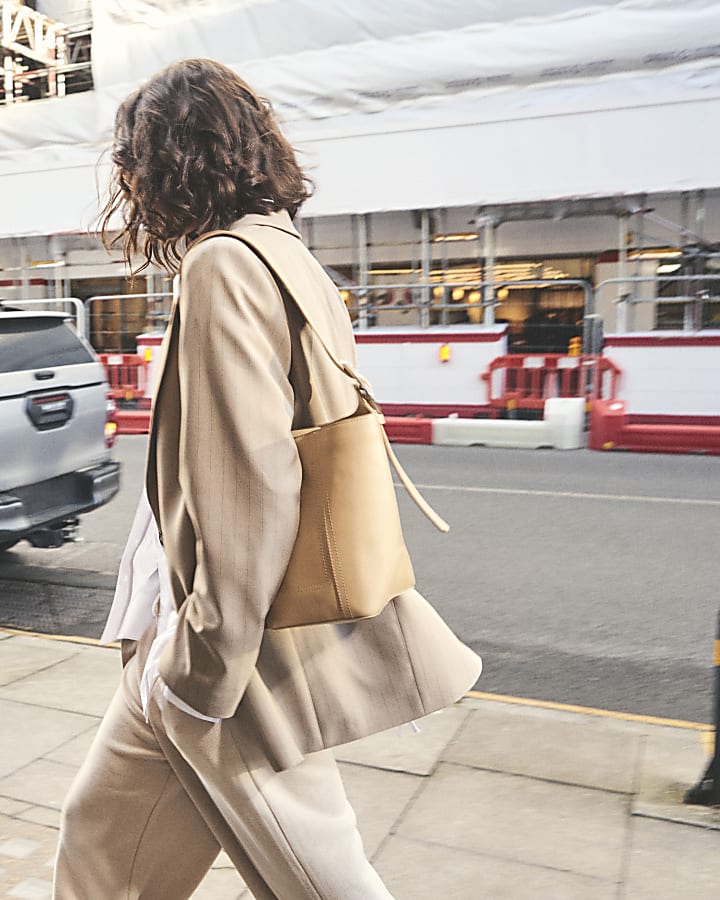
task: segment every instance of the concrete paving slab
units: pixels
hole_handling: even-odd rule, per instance
[[[80,651],[49,669],[33,674],[0,689],[0,697],[25,703],[99,716],[104,714],[120,678],[121,668],[119,651],[113,649],[77,645]]]
[[[683,797],[688,788],[698,782],[707,767],[708,761],[702,740],[703,732],[666,728],[650,728],[647,733],[642,751],[638,791],[632,805],[632,814],[642,816],[720,830],[720,810],[683,804]]]
[[[234,869],[232,862],[229,857],[225,852],[226,851],[221,851],[213,864],[212,868],[225,868]]]
[[[50,752],[43,754],[44,758],[68,765],[79,767],[86,757],[99,726],[93,725],[85,731],[74,738],[60,745]]]
[[[74,655],[78,651],[73,645],[59,642],[42,641],[32,638],[20,636],[8,636],[8,643],[3,646],[0,668],[0,686],[4,686],[35,672],[45,669]]]
[[[223,868],[219,869],[212,868],[192,896],[192,900],[238,900],[251,897],[236,871]]]
[[[417,733],[409,724],[398,728],[394,728],[342,746],[334,752],[338,760],[418,775],[429,775],[435,768],[446,746],[453,739],[469,712],[460,706],[455,706],[416,721]]]
[[[28,822],[0,815],[0,845],[10,849],[14,845],[20,852],[16,854],[6,853],[0,855],[0,898],[23,896],[10,893],[24,882],[34,879],[50,885],[52,877],[52,868],[48,863],[54,859],[57,837],[57,832],[53,829]]]
[[[487,898],[493,900],[576,900],[614,900],[616,886],[610,882],[552,869],[543,868],[395,836],[384,846],[375,864],[378,871],[396,900],[470,900],[474,898]]]
[[[0,731],[0,779],[5,776],[63,745],[71,739],[84,732],[96,722],[95,718],[79,713],[66,712],[55,709],[13,701],[6,699],[0,699],[0,720],[2,724]]]
[[[443,763],[438,768],[406,815],[397,832],[401,836],[530,864],[560,869],[600,879],[615,880],[619,872],[628,802],[624,797],[590,789],[553,783]]]
[[[0,816],[16,816],[20,813],[32,807],[29,804],[19,801],[3,797],[0,797]]]
[[[662,898],[685,898],[689,900],[717,900],[720,882],[720,835],[714,831],[675,824],[667,822],[633,819],[632,843],[625,895],[625,900],[658,900]]]
[[[398,772],[389,772],[341,763],[340,770],[348,798],[357,816],[358,824],[367,856],[372,857],[400,818],[422,782],[420,777]]]
[[[9,891],[7,896],[16,900],[50,900],[52,893],[52,884],[50,880],[46,879],[29,878],[22,881],[16,885]]]
[[[24,811],[17,814],[17,818],[22,820],[49,827],[59,830],[61,813],[59,809],[51,809],[39,806],[30,806]]]
[[[641,737],[641,731],[607,719],[517,705],[497,703],[487,705],[480,711],[471,711],[459,734],[443,755],[443,759],[465,765],[625,793],[631,793]]]
[[[0,780],[0,794],[7,797],[33,805],[59,810],[66,793],[76,773],[76,768],[47,760],[39,759]]]
[[[122,553],[124,547],[116,543],[80,540],[64,544],[61,548],[49,550],[41,548],[35,548],[25,543],[19,545],[6,555],[5,568],[10,569],[15,566],[23,568],[30,566],[56,572],[64,569],[103,573],[109,575],[116,575]]]

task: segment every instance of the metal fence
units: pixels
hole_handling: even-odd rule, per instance
[[[586,353],[599,353],[604,328],[622,333],[635,329],[636,311],[644,304],[654,304],[672,312],[661,325],[694,331],[720,324],[720,274],[651,277],[630,276],[607,279],[594,286],[582,279],[552,279],[493,281],[388,282],[365,285],[344,285],[339,289],[357,331],[386,326],[406,326],[416,328],[445,327],[463,324],[507,325],[510,350],[517,352],[564,352],[573,338],[581,338]],[[62,310],[72,317],[79,333],[88,339],[98,351],[134,353],[138,334],[163,332],[169,316],[172,302],[172,292],[95,295],[84,302],[74,297],[10,301],[10,305]],[[614,291],[615,323],[603,321],[596,311],[601,292]],[[635,296],[636,290],[647,283],[659,288],[650,297]],[[672,289],[683,284],[682,293],[664,296],[660,290]]]
[[[671,327],[675,326],[687,331],[696,331],[715,325],[720,328],[720,274],[704,274],[700,275],[631,276],[606,279],[594,287],[596,297],[607,286],[617,287],[615,329],[619,334],[634,330],[636,309],[643,304],[654,304],[662,306],[676,306],[679,312],[678,321],[667,320],[665,324]],[[651,284],[657,288],[651,297],[638,297],[628,287],[634,288],[645,284]],[[667,295],[660,294],[662,286],[667,285],[684,287],[686,293]],[[718,292],[712,293],[712,287],[716,287]],[[717,322],[711,321],[716,317]]]
[[[581,279],[536,279],[528,280],[410,283],[392,283],[344,286],[341,291],[357,329],[361,331],[378,326],[405,325],[416,327],[447,326],[460,324],[507,325],[511,346],[515,349],[528,351],[565,351],[571,338],[583,336],[586,317],[592,315],[594,307],[593,286]]]
[[[155,292],[152,293],[96,295],[88,299],[85,304],[85,327],[93,346],[100,351],[116,351],[135,352],[135,338],[142,333],[164,330],[169,317],[172,300],[172,292]]]

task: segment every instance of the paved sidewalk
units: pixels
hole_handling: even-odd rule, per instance
[[[367,851],[397,900],[526,900],[671,900],[717,900],[720,881],[720,812],[682,806],[682,792],[702,774],[711,736],[700,728],[672,726],[474,697],[421,721],[418,735],[408,725],[337,750],[348,793],[356,810]],[[119,676],[119,655],[114,649],[0,632],[0,898],[39,900],[48,896],[61,801],[86,751]],[[223,854],[194,896],[200,900],[233,900],[250,896]]]

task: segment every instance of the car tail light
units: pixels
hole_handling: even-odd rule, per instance
[[[106,402],[106,418],[104,430],[106,447],[111,448],[115,445],[118,429],[117,417],[117,407],[115,401],[108,395]]]

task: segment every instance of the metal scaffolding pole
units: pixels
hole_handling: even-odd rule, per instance
[[[358,326],[360,330],[366,330],[369,325],[368,313],[366,308],[368,301],[369,264],[368,241],[368,214],[355,215],[358,267],[358,282],[361,289],[358,294],[358,304],[360,308],[358,318]]]
[[[421,278],[422,282],[421,297],[420,326],[426,329],[430,324],[430,305],[432,300],[430,283],[431,263],[430,220],[429,210],[423,209],[421,213]]]
[[[624,279],[628,277],[628,256],[627,252],[628,236],[628,213],[621,213],[618,218],[618,279]],[[619,287],[618,296],[616,326],[618,333],[625,333],[629,326],[628,306],[630,299],[627,282],[622,280],[618,282]]]
[[[483,290],[483,325],[492,327],[495,323],[495,297],[494,274],[496,249],[495,230],[498,223],[495,218],[488,216],[482,222],[484,240],[483,245],[484,268],[483,279],[485,283]]]

